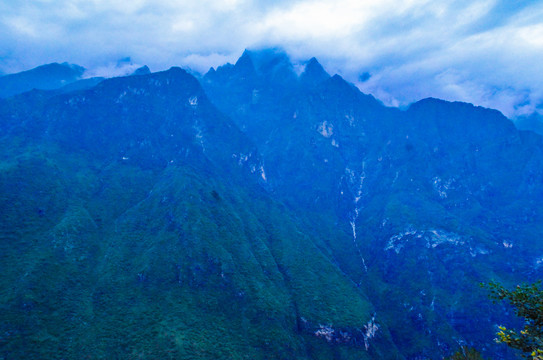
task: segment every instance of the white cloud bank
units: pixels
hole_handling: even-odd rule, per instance
[[[499,109],[509,117],[543,110],[543,4],[539,1],[482,0],[467,1],[425,0],[334,0],[260,1],[238,0],[211,1],[161,0],[44,0],[14,1],[0,2],[0,72],[15,72],[53,61],[76,63],[91,69],[103,69],[120,58],[130,56],[135,64],[148,64],[154,72],[175,65],[188,66],[199,71],[236,59],[245,48],[283,47],[296,62],[316,56],[331,73],[337,72],[389,105],[402,106],[428,96],[464,101]]]

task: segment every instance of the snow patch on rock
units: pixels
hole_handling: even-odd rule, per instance
[[[432,179],[432,185],[434,189],[438,194],[440,198],[444,199],[448,197],[447,191],[454,188],[453,185],[455,181],[454,177],[445,181],[443,180],[439,177],[437,176]]]
[[[366,179],[365,166],[365,161],[362,164],[362,170],[359,176],[357,178],[355,171],[348,168],[345,169],[346,174],[349,176],[349,180],[352,185],[357,185],[356,192],[353,201],[354,205],[354,209],[351,218],[350,223],[352,230],[353,242],[361,260],[361,265],[367,274],[368,270],[366,263],[359,246],[357,238],[357,233],[356,222],[359,216],[361,208],[360,201],[362,199],[364,180]]]
[[[349,115],[345,115],[345,117],[349,124],[349,126],[353,127],[354,125],[355,119],[352,115],[348,114]]]
[[[314,335],[318,337],[322,337],[327,340],[326,341],[330,342],[333,340],[335,331],[332,327],[330,323],[330,325],[323,325],[319,324],[319,328],[314,332]]]
[[[326,138],[330,138],[333,134],[333,125],[328,123],[329,122],[325,121],[319,125],[318,130],[319,133]]]
[[[373,315],[371,320],[365,325],[364,326],[364,335],[363,333],[364,343],[366,351],[369,349],[370,343],[369,341],[376,336],[378,329],[379,331],[379,326],[375,321],[375,315]]]
[[[430,249],[435,248],[443,244],[451,244],[457,246],[465,245],[467,242],[461,235],[443,230],[439,229],[417,230],[409,226],[406,230],[398,234],[391,236],[385,248],[385,251],[394,250],[398,255],[404,246],[405,247],[407,243],[413,240],[420,239],[424,240],[426,248]]]
[[[196,107],[198,104],[198,98],[197,96],[193,96],[188,99],[188,101],[189,105],[193,107]]]
[[[241,153],[237,154],[233,154],[231,158],[238,159],[238,165],[241,166],[248,161],[252,154],[246,154]]]

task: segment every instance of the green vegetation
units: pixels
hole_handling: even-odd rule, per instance
[[[199,89],[194,79],[183,73],[154,75],[156,79],[128,78],[130,87],[118,80],[107,82],[95,92],[53,98],[53,104],[42,108],[31,97],[22,109],[33,109],[34,115],[18,113],[12,116],[6,107],[0,107],[0,123],[6,130],[0,134],[0,236],[0,256],[3,266],[0,281],[0,357],[38,359],[136,359],[367,359],[399,356],[385,325],[380,322],[367,351],[364,344],[365,328],[376,310],[361,288],[352,282],[338,266],[327,243],[332,239],[349,236],[338,232],[333,223],[311,229],[311,215],[296,213],[269,195],[260,184],[262,177],[253,171],[260,165],[251,143],[198,93],[198,111],[186,105],[168,107],[162,103],[167,95],[188,100]],[[164,94],[141,90],[131,98],[125,99],[136,86],[142,88],[150,83]],[[167,82],[188,86],[167,94]],[[329,338],[325,337],[328,327],[335,333]],[[116,103],[123,92],[124,104]],[[23,130],[11,124],[24,124]]]
[[[0,358],[288,359],[406,359],[439,358],[463,339],[492,355],[498,346],[491,341],[495,323],[512,316],[493,308],[479,282],[494,278],[509,284],[518,281],[519,274],[534,273],[543,245],[533,240],[543,229],[541,214],[543,153],[540,139],[522,137],[503,116],[467,105],[426,100],[405,112],[387,108],[339,78],[317,73],[313,87],[302,89],[286,58],[262,63],[253,69],[247,56],[238,65],[223,67],[204,79],[210,100],[196,79],[180,69],[142,76],[108,79],[92,89],[62,93],[35,91],[0,101],[0,281]],[[468,348],[458,356],[476,356]],[[211,102],[222,105],[223,114]]]
[[[465,346],[463,346],[458,350],[451,356],[444,359],[445,360],[485,360],[482,356],[476,349]]]
[[[11,163],[2,162],[3,170],[0,174],[0,211],[5,215],[0,221],[3,239],[0,245],[2,263],[7,265],[0,280],[1,293],[0,320],[3,334],[1,352],[15,358],[100,358],[267,359],[326,359],[341,355],[342,360],[368,356],[362,345],[342,344],[331,346],[325,338],[313,335],[323,325],[331,325],[335,330],[357,334],[371,318],[374,308],[361,290],[351,283],[322,250],[327,234],[309,236],[301,220],[282,205],[269,199],[264,192],[250,186],[244,188],[234,181],[225,182],[216,172],[187,166],[151,171],[120,162],[99,164],[79,154],[61,155],[52,146],[42,146],[42,154],[25,153]],[[372,344],[371,351],[383,353],[392,345],[385,326],[381,325],[378,341],[389,346]]]
[[[501,326],[498,335],[497,342],[505,344],[512,348],[517,349],[523,352],[523,356],[528,359],[543,359],[543,289],[540,288],[541,282],[530,284],[525,284],[519,285],[513,290],[509,290],[496,282],[492,282],[487,285],[490,290],[490,296],[495,302],[504,300],[514,307],[516,315],[524,319],[524,328],[519,331]]]

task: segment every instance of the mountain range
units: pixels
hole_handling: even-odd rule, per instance
[[[498,324],[519,324],[510,308],[491,303],[478,283],[496,280],[509,286],[542,278],[543,246],[539,238],[543,230],[543,137],[531,131],[520,131],[499,111],[431,98],[414,103],[406,111],[388,107],[336,75],[332,76],[312,57],[299,76],[286,54],[271,49],[257,52],[245,51],[236,64],[227,64],[196,77],[179,68],[153,73],[145,68],[132,76],[87,81],[74,74],[67,86],[52,72],[47,86],[28,85],[28,72],[0,77],[0,212],[0,255],[4,265],[1,279],[0,352],[5,359],[17,358],[348,359],[419,359],[445,357],[462,345],[469,345],[496,359],[510,359],[514,355],[492,341]]]

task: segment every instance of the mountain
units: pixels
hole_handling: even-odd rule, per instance
[[[386,107],[337,75],[330,76],[314,57],[298,77],[287,55],[275,49],[262,51],[245,51],[237,62],[212,69],[199,79],[180,69],[103,80],[93,86],[52,91],[34,90],[0,101],[0,257],[5,265],[0,280],[0,353],[6,358],[123,358],[244,359],[407,359],[442,358],[463,345],[473,346],[495,359],[512,359],[513,354],[493,342],[497,324],[516,325],[511,309],[492,304],[479,284],[493,279],[509,285],[541,278],[543,245],[537,237],[543,232],[543,144],[541,136],[529,131],[520,131],[498,111],[428,98],[413,104],[405,111]]]
[[[97,85],[107,78],[105,77],[92,77],[90,78],[81,79],[67,85],[66,85],[58,90],[63,93],[68,93],[73,91],[89,89]],[[151,73],[150,69],[146,65],[136,69],[131,75],[147,75]]]
[[[56,63],[40,66],[34,69],[4,76],[0,76],[0,98],[5,98],[35,89],[42,90],[57,90],[62,93],[68,93],[73,91],[90,89],[106,79],[106,77],[102,77],[82,78],[85,69],[79,66],[66,63],[60,64]],[[134,71],[131,75],[146,75],[151,73],[147,66],[142,66]]]
[[[36,68],[18,73],[0,76],[0,98],[4,98],[19,94],[34,89],[49,90],[56,89],[80,79],[84,71],[84,68],[66,63],[50,63],[52,64],[43,65]]]
[[[140,357],[149,358],[292,358],[309,359],[394,358],[400,356],[385,325],[375,323],[375,309],[368,296],[339,269],[327,244],[337,236],[333,228],[309,228],[310,216],[302,217],[268,194],[265,167],[253,142],[212,105],[196,79],[177,67],[165,72],[105,80],[91,89],[64,94],[34,91],[2,101],[0,108],[1,175],[0,179],[1,255],[6,268],[1,280],[2,295],[0,322],[4,341],[0,347],[3,357],[25,358]]]
[[[329,78],[320,70],[316,60],[311,60],[299,80],[293,81],[280,92],[273,91],[276,81],[261,71],[251,80],[241,80],[235,67],[219,68],[212,77],[204,77],[203,84],[212,101],[259,144],[269,183],[276,196],[300,213],[311,213],[314,217],[313,223],[333,223],[343,236],[329,244],[337,263],[349,277],[363,288],[377,308],[377,317],[388,325],[396,344],[406,358],[439,357],[462,342],[487,349],[493,357],[507,356],[492,344],[496,322],[505,321],[501,308],[491,308],[479,283],[495,278],[510,283],[539,279],[542,274],[538,259],[542,249],[538,237],[541,232],[542,139],[535,134],[517,131],[511,121],[496,111],[475,107],[469,104],[427,99],[414,104],[406,111],[385,107],[372,97],[364,94],[337,75]],[[320,74],[312,84],[302,81],[315,72]],[[250,95],[259,94],[256,102]]]
[[[143,66],[138,68],[134,71],[132,75],[147,75],[151,73],[151,72],[148,66],[146,65]]]
[[[328,79],[330,76],[324,69],[317,59],[313,57],[308,62],[305,67],[303,72],[300,77],[300,81],[305,85],[309,87],[312,87]]]
[[[73,91],[84,90],[89,89],[97,85],[106,79],[105,77],[90,77],[92,78],[81,79],[73,82],[61,87],[58,91],[64,93],[68,93]]]

